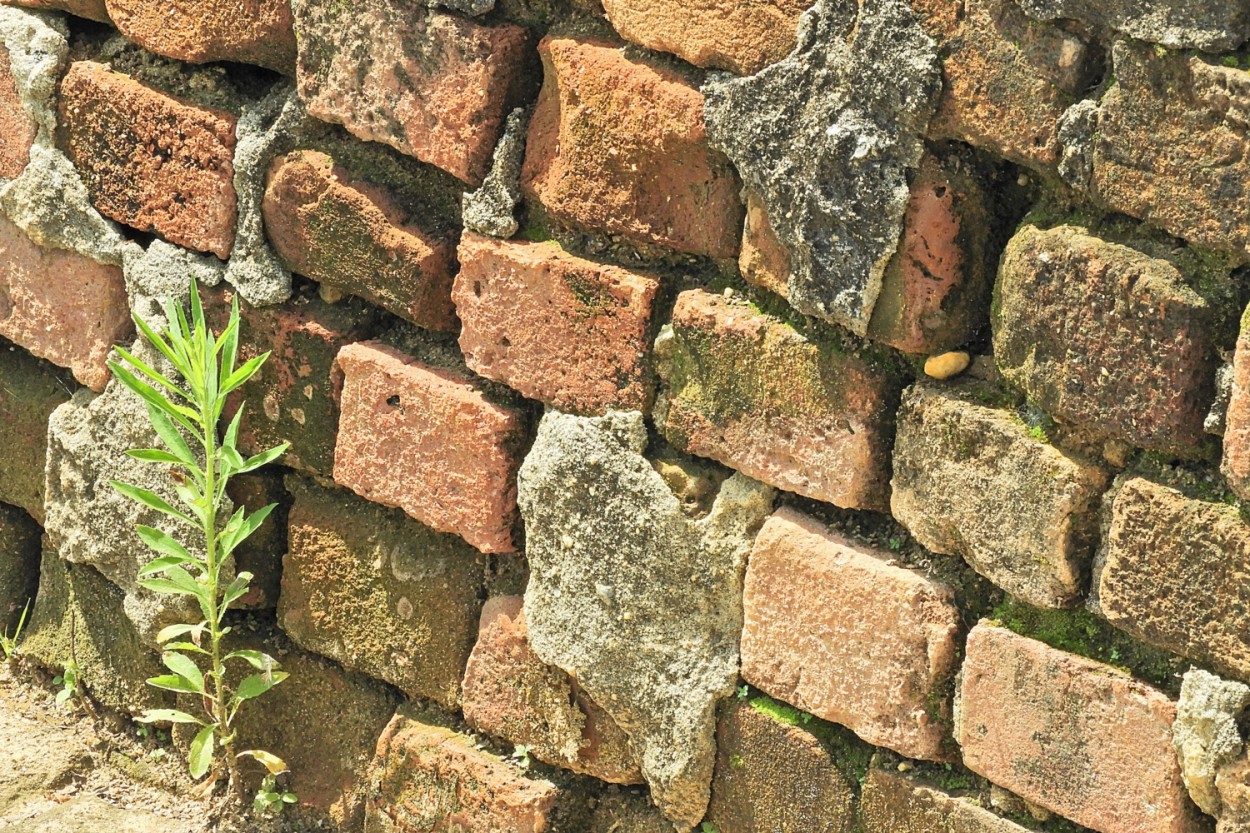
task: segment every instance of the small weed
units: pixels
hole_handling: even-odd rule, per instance
[[[12,663],[19,654],[17,645],[26,622],[30,605],[29,600],[22,612],[14,632],[11,637],[6,629],[0,636],[0,648],[3,652],[5,661]]]
[[[277,776],[270,774],[265,776],[253,800],[253,810],[258,813],[266,815],[276,815],[281,814],[287,805],[296,803],[298,799],[296,795],[282,788],[277,785]]]
[[[719,833],[718,829],[711,821],[703,821],[700,827],[700,833]]]
[[[80,669],[77,663],[71,660],[64,663],[62,674],[53,678],[53,684],[62,687],[56,696],[55,701],[58,706],[63,705],[72,699],[79,697]]]
[[[517,762],[522,769],[527,769],[531,766],[530,752],[532,747],[518,743],[515,747],[513,752],[510,757]]]

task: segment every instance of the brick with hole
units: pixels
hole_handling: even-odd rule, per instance
[[[455,243],[420,227],[384,188],[356,179],[325,153],[303,149],[274,160],[270,168],[262,206],[267,235],[285,265],[293,271],[334,288],[362,298],[420,326],[438,330],[455,330],[455,312],[450,296],[454,270]]]
[[[176,0],[158,4],[137,0],[105,0],[108,13],[117,29],[131,41],[155,53],[180,60],[197,63],[227,61],[259,65],[289,75],[294,75],[296,46],[289,0]]]
[[[773,697],[850,729],[863,739],[916,759],[948,760],[946,721],[950,712],[948,690],[957,666],[961,617],[950,588],[891,561],[889,553],[861,544],[791,508],[776,511],[757,536],[748,564],[744,593],[744,625],[741,646],[743,679]]]
[[[322,486],[312,479],[289,475],[286,486],[295,498],[288,520],[289,546],[284,562],[278,617],[285,632],[302,647],[336,660],[349,670],[359,671],[395,685],[409,696],[433,699],[453,709],[461,703],[461,679],[475,638],[486,566],[485,557],[455,535],[435,532],[398,511],[371,503],[346,490]]]
[[[557,221],[639,244],[716,258],[736,257],[744,212],[738,196],[740,181],[725,157],[709,147],[703,120],[704,99],[698,88],[671,69],[631,55],[604,42],[548,37],[539,46],[544,68],[544,84],[530,125],[522,179],[522,192]]]
[[[612,265],[598,263],[569,254],[555,242],[503,241],[466,232],[458,249],[461,266],[452,294],[462,325],[459,342],[470,369],[565,412],[600,415],[608,410],[644,410],[649,404],[654,386],[645,365],[653,307],[660,283],[652,277]]]
[[[172,243],[227,259],[233,246],[237,215],[233,162],[237,116],[226,111],[200,106],[110,70],[107,66],[86,60],[73,63],[61,84],[59,104],[59,142],[81,175],[93,205],[105,216],[143,232],[153,232]]]
[[[678,296],[670,328],[656,341],[657,362],[663,388],[656,407],[656,426],[671,444],[690,453],[711,458],[773,486],[847,508],[882,509],[888,504],[889,458],[894,412],[902,382],[888,365],[829,329],[814,330],[811,337],[739,300],[694,289]]]
[[[956,731],[966,767],[1029,801],[1101,833],[1189,833],[1200,829],[1181,779],[1180,768],[1171,746],[1175,704],[1166,695],[1114,668],[983,622],[970,632],[962,672]]]
[[[56,407],[70,399],[76,385],[69,373],[10,344],[0,343],[0,444],[8,450],[0,460],[0,501],[20,507],[42,524],[44,517],[45,471],[46,461],[48,421]]]
[[[334,481],[377,503],[398,507],[433,529],[457,534],[485,553],[515,552],[513,530],[516,520],[516,477],[527,427],[523,413],[509,404],[499,404],[463,370],[423,363],[404,352],[377,341],[350,344],[339,351],[337,362],[344,375],[341,422],[335,452]]]

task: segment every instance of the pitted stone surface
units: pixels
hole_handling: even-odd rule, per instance
[[[1250,685],[1224,679],[1200,669],[1191,669],[1184,676],[1172,730],[1173,742],[1181,767],[1182,778],[1193,800],[1206,813],[1219,817],[1222,803],[1217,786],[1217,772],[1242,754],[1243,744],[1237,721],[1250,703]]]
[[[1025,12],[1040,20],[1073,19],[1093,26],[1111,28],[1139,39],[1178,49],[1198,49],[1210,52],[1223,52],[1236,49],[1250,37],[1250,7],[1240,0],[1103,0],[1094,3],[1083,0],[1017,0]]]
[[[799,310],[838,323],[861,335],[866,331],[888,261],[896,250],[909,197],[908,174],[918,165],[923,151],[922,135],[935,108],[941,84],[935,47],[903,0],[865,0],[856,21],[855,4],[842,0],[822,0],[801,18],[797,49],[787,58],[745,79],[713,78],[703,87],[707,102],[705,116],[711,144],[732,159],[748,187],[759,197],[778,237],[790,251],[791,272],[787,299]]]
[[[106,6],[113,23],[128,39],[158,54],[194,63],[227,61],[255,64],[290,75],[294,72],[296,48],[289,0],[167,0],[161,3],[151,3],[144,0],[106,0]]]
[[[6,0],[15,5],[28,7],[35,10],[64,11],[77,16],[84,17],[101,22],[109,22],[108,14],[105,0]]]
[[[658,807],[684,831],[700,822],[707,805],[715,752],[714,735],[716,701],[731,693],[737,678],[743,570],[751,536],[770,509],[772,490],[738,474],[724,483],[709,516],[693,521],[642,452],[647,442],[643,416],[635,411],[585,419],[550,410],[540,424],[537,439],[521,470],[519,502],[526,525],[531,576],[524,602],[532,647],[543,661],[566,670],[630,737]]]
[[[528,116],[523,108],[512,110],[505,124],[504,133],[494,151],[490,168],[481,186],[475,191],[463,193],[462,211],[465,228],[480,234],[507,239],[515,235],[519,227],[514,215],[517,205],[521,200],[520,177],[525,153]]]

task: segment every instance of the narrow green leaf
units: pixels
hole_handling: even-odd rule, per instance
[[[160,631],[157,636],[157,642],[163,643],[170,639],[192,633],[203,624],[199,625],[184,624],[169,625]]]
[[[251,457],[246,460],[241,467],[236,470],[236,473],[244,473],[252,471],[270,463],[282,456],[289,447],[290,443],[283,443],[280,445]]]
[[[222,383],[220,393],[224,396],[244,384],[256,373],[269,357],[271,353],[267,352],[249,360],[236,370]]]
[[[199,654],[207,656],[212,656],[210,652],[191,642],[171,642],[165,645],[165,650],[176,651],[181,651]]]
[[[240,424],[244,411],[246,405],[246,401],[242,401],[239,405],[224,435],[223,445],[232,448],[237,448],[237,438]]]
[[[241,329],[241,321],[239,313],[239,300],[236,293],[232,300],[230,318],[226,329],[223,333],[219,343],[221,347],[221,372],[227,379],[234,370],[237,362],[239,333]]]
[[[140,569],[137,575],[138,578],[144,578],[154,574],[163,572],[171,567],[180,566],[188,561],[188,558],[180,556],[163,556],[149,562]]]
[[[238,473],[244,470],[245,462],[237,450],[229,444],[223,444],[219,449],[220,454],[224,462],[226,462],[229,468],[232,473]]]
[[[162,654],[162,662],[169,670],[191,682],[198,693],[204,693],[204,682],[203,675],[197,664],[190,658],[183,654],[168,650]]]
[[[183,521],[194,527],[199,527],[194,520],[172,506],[164,500],[149,490],[119,481],[114,480],[109,482],[114,489],[124,496],[155,510]]]
[[[171,403],[149,385],[139,379],[116,362],[109,362],[109,366],[118,380],[126,387],[148,403],[155,406],[177,422],[192,432],[196,431],[195,422],[198,422],[198,414],[187,408]]]
[[[148,402],[148,413],[153,427],[160,438],[174,455],[189,467],[193,469],[198,469],[198,461],[185,440],[166,415]],[[196,437],[197,441],[202,439],[197,433]]]
[[[175,492],[197,519],[203,524],[206,503],[203,494],[195,487],[187,483],[177,483],[175,487]]]
[[[239,684],[234,698],[237,703],[260,696],[284,680],[289,676],[286,672],[276,671],[270,673],[251,675],[247,677]]]
[[[167,723],[205,725],[204,721],[185,712],[171,709],[155,709],[146,711],[140,716],[134,719],[138,722],[144,723],[169,722]]]
[[[252,667],[262,671],[273,671],[279,668],[279,664],[277,660],[262,652],[248,649],[250,650],[240,650],[229,653],[223,659],[223,663],[232,659],[242,659],[249,663]]]
[[[211,764],[214,750],[214,726],[206,726],[196,736],[191,744],[189,752],[189,770],[192,777],[198,779],[206,774]]]
[[[159,578],[140,578],[135,582],[141,587],[157,593],[168,595],[185,595],[194,597],[198,599],[200,595],[198,591],[187,589],[171,580]]]
[[[246,750],[237,754],[237,758],[250,757],[265,766],[271,774],[276,776],[289,771],[289,768],[285,762],[277,756],[264,750]]]
[[[132,313],[132,317],[137,327],[147,341],[158,349],[180,374],[185,376],[185,357],[175,350],[173,346],[153,330],[151,326],[138,315]],[[179,393],[185,398],[190,399],[189,395],[179,389]]]
[[[224,593],[220,607],[220,615],[224,615],[231,604],[248,592],[250,582],[253,577],[251,573],[245,571],[238,574],[228,587]]]
[[[149,678],[146,682],[153,687],[180,693],[197,694],[204,693],[195,688],[192,682],[183,677],[176,674],[171,674]]]
[[[142,462],[169,464],[182,464],[183,462],[177,457],[169,452],[157,449],[133,449],[126,452],[127,455]]]
[[[136,530],[139,537],[154,551],[161,554],[180,557],[183,562],[201,561],[201,559],[192,556],[183,545],[169,535],[162,531],[149,526],[137,525]]]
[[[130,365],[141,374],[170,392],[179,396],[184,399],[189,400],[188,395],[173,380],[169,379],[120,345],[114,345],[114,350]]]

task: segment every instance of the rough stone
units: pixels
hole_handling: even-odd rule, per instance
[[[39,570],[41,554],[41,528],[20,508],[0,503],[0,634],[11,635],[15,633],[24,611],[34,598],[39,581]]]
[[[711,458],[779,488],[848,508],[881,509],[888,503],[888,469],[894,410],[901,382],[887,367],[843,345],[832,331],[808,337],[779,320],[719,295],[693,289],[679,295],[671,324],[656,342],[658,371],[664,384],[655,409],[656,426],[672,444],[686,451]]]
[[[769,511],[773,491],[738,474],[723,483],[710,514],[693,521],[642,452],[648,442],[643,416],[635,411],[587,419],[549,410],[521,470],[519,503],[525,522],[531,575],[525,598],[525,612],[532,648],[543,661],[566,671],[628,734],[658,807],[684,831],[699,823],[707,805],[713,762],[716,701],[732,693],[737,677],[743,567],[752,534]]]
[[[1216,370],[1214,398],[1204,419],[1203,427],[1206,434],[1218,436],[1224,436],[1227,426],[1227,421],[1234,385],[1234,366],[1232,362],[1224,362]],[[1225,477],[1231,479],[1232,475],[1225,471]]]
[[[650,402],[654,383],[646,365],[652,310],[660,284],[650,276],[570,255],[554,242],[499,241],[465,232],[457,252],[461,267],[451,294],[463,326],[458,340],[471,370],[505,384],[524,395],[568,412],[601,414],[608,410],[643,410]]]
[[[59,107],[63,142],[67,155],[79,170],[95,207],[103,214],[139,230],[156,232],[173,243],[228,258],[233,244],[237,214],[232,165],[237,117],[225,111],[199,106],[163,92],[93,62],[81,61],[72,64],[62,83]]]
[[[1024,390],[1031,400],[1061,423],[1071,423],[1144,448],[1183,454],[1204,440],[1203,424],[1218,359],[1215,348],[1219,335],[1212,306],[1186,283],[1200,276],[1178,263],[1152,256],[1147,249],[1101,239],[1085,228],[1063,225],[1048,229],[1026,224],[1009,242],[1000,264],[993,319],[995,360],[1005,379]]]
[[[264,222],[272,245],[287,268],[322,283],[367,300],[420,326],[440,330],[455,329],[455,311],[450,298],[455,251],[453,242],[429,233],[411,220],[385,189],[353,178],[330,157],[317,151],[299,151],[274,160],[270,169],[263,204]]]
[[[869,770],[860,801],[860,815],[865,833],[1028,833],[1028,829],[982,807],[973,799],[958,797],[915,779],[876,767]]]
[[[1250,320],[1243,316],[1233,359],[1227,409],[1224,417],[1223,446],[1221,470],[1231,488],[1241,497],[1250,499]]]
[[[1197,4],[1182,0],[1118,0],[1089,4],[1076,0],[1020,0],[1020,5],[1027,13],[1040,20],[1073,19],[1093,26],[1114,29],[1138,39],[1178,49],[1197,49],[1209,52],[1223,52],[1235,50],[1250,38],[1250,9],[1235,0],[1211,0]]]
[[[717,259],[737,256],[744,212],[738,197],[740,182],[723,154],[711,150],[704,124],[704,96],[683,77],[670,68],[627,55],[625,50],[600,42],[548,37],[539,46],[544,68],[544,84],[531,119],[522,178],[522,192],[558,222],[616,236],[641,246],[658,246]]]
[[[1250,213],[1242,209],[1250,195],[1250,123],[1245,114],[1250,108],[1250,75],[1235,67],[1226,67],[1198,54],[1169,52],[1138,41],[1120,40],[1112,50],[1115,83],[1102,97],[1093,144],[1093,191],[1097,198],[1116,210],[1145,221],[1194,244],[1243,254],[1250,250]]]
[[[139,809],[122,808],[95,795],[82,794],[68,799],[49,810],[32,817],[17,816],[20,820],[6,826],[7,833],[59,833],[76,830],[109,831],[113,833],[165,833],[169,830],[170,818]],[[75,775],[79,777],[87,773],[81,771]]]
[[[922,545],[935,552],[963,557],[978,572],[1017,597],[1040,607],[1072,606],[1084,590],[1097,534],[1099,500],[1109,481],[1108,473],[1096,464],[1064,452],[1042,439],[1033,437],[1014,412],[983,404],[983,389],[976,383],[917,384],[904,393],[894,450],[891,511]]]
[[[195,63],[230,61],[260,65],[290,75],[294,74],[296,47],[289,0],[246,0],[242,3],[231,0],[183,0],[157,5],[138,0],[106,0],[108,14],[116,28],[131,41],[158,54]]]
[[[812,4],[812,0],[768,0],[756,3],[737,3],[730,0],[713,0],[695,5],[683,4],[674,0],[647,0],[643,3],[624,0],[605,0],[603,6],[609,20],[623,38],[652,49],[670,52],[699,67],[727,70],[742,75],[751,75],[782,59],[794,49],[799,16]]]
[[[220,284],[225,270],[224,264],[214,255],[194,252],[156,238],[145,250],[134,244],[127,246],[123,258],[123,270],[130,307],[139,314],[150,324],[165,322],[165,302],[168,297],[187,298],[187,288],[192,277],[200,286],[211,287]]]
[[[113,343],[128,340],[134,329],[128,314],[125,284],[121,270],[114,266],[102,265],[76,253],[42,249],[9,220],[0,217],[0,324],[0,335],[60,366],[70,369],[78,381],[99,392],[111,376],[105,364]]]
[[[855,829],[855,796],[851,784],[817,736],[801,726],[790,725],[746,702],[730,700],[722,710],[717,729],[717,760],[707,818],[720,833],[751,833],[764,830],[774,833],[852,833]]]
[[[1244,755],[1235,761],[1222,767],[1217,774],[1216,783],[1222,801],[1222,811],[1215,833],[1244,833],[1250,829],[1250,758]]]
[[[821,0],[800,19],[797,49],[788,57],[747,78],[714,77],[703,86],[707,102],[705,116],[710,142],[734,163],[749,189],[760,199],[779,240],[789,251],[791,272],[787,298],[798,310],[838,323],[861,335],[866,332],[887,263],[897,248],[909,196],[908,177],[923,155],[922,135],[934,108],[941,84],[935,47],[903,0],[865,0],[856,19],[856,4],[840,0]],[[857,83],[865,75],[877,79],[873,84]]]
[[[1220,816],[1222,802],[1217,787],[1217,773],[1223,766],[1232,762],[1242,753],[1243,745],[1237,720],[1250,704],[1250,686],[1238,682],[1225,680],[1199,669],[1191,669],[1184,675],[1172,730],[1174,747],[1178,757],[1185,786],[1198,807],[1209,815]]]
[[[673,827],[644,795],[631,792],[617,791],[610,788],[599,797],[590,825],[589,833],[671,833]]]
[[[1203,663],[1217,671],[1240,679],[1250,679],[1250,615],[1245,590],[1238,577],[1250,568],[1250,531],[1236,507],[1190,498],[1175,489],[1138,477],[1124,479],[1104,501],[1103,542],[1095,562],[1090,605],[1117,627],[1145,641]]]
[[[520,461],[525,425],[519,410],[494,403],[462,372],[429,366],[377,341],[352,344],[340,350],[337,362],[344,375],[340,427],[335,453],[334,480],[368,499],[401,509],[435,530],[456,533],[484,553],[514,552],[513,530],[516,514],[516,474]]]
[[[290,541],[282,576],[282,592],[278,613],[282,627],[300,646],[338,661],[345,667],[392,683],[410,696],[431,698],[451,708],[459,707],[462,674],[474,643],[486,558],[452,534],[438,533],[414,521],[401,512],[370,503],[345,490],[327,489],[306,478],[288,477],[287,484],[295,499],[288,521]]]
[[[28,804],[66,786],[89,772],[92,764],[89,752],[79,737],[65,730],[42,714],[25,713],[14,704],[0,711],[0,821],[4,821],[7,829],[11,829],[10,820],[29,813]]]
[[[629,747],[629,739],[612,718],[588,697],[564,671],[544,664],[531,649],[522,606],[522,596],[493,597],[483,607],[477,642],[467,664],[464,677],[464,717],[475,729],[527,748],[530,755],[548,763],[617,784],[641,783],[643,779]]]
[[[520,227],[514,215],[521,198],[520,178],[525,152],[525,138],[528,126],[528,115],[524,109],[518,108],[510,113],[505,124],[504,132],[492,155],[491,166],[481,186],[475,191],[463,194],[461,207],[465,228],[477,233],[506,239],[515,235]]]
[[[7,450],[0,460],[0,501],[23,508],[36,520],[42,523],[44,518],[44,475],[49,417],[55,408],[69,399],[75,386],[68,373],[34,357],[25,351],[10,345],[2,345],[0,349],[0,446]]]
[[[0,178],[11,179],[19,175],[30,160],[30,149],[36,139],[38,126],[22,106],[21,96],[13,71],[8,47],[4,46],[0,51]]]
[[[864,740],[914,758],[943,760],[949,705],[945,692],[957,667],[958,637],[961,617],[950,589],[906,568],[890,565],[888,554],[857,543],[787,507],[774,514],[756,537],[745,580],[741,677],[768,694],[828,720],[847,726]]]
[[[70,14],[106,23],[110,23],[105,0],[5,0],[5,3],[37,10],[55,10],[64,11]]]
[[[530,47],[527,31],[512,24],[488,26],[398,0],[373,0],[350,4],[325,3],[320,0],[292,0],[296,34],[299,43],[297,77],[299,92],[314,117],[343,125],[358,138],[382,142],[445,170],[475,187],[481,184],[506,118],[520,94]]]

